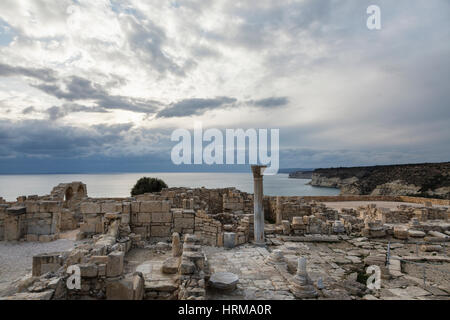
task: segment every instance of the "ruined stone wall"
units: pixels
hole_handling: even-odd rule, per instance
[[[27,224],[26,239],[29,241],[50,241],[59,235],[60,231],[61,212],[62,208],[62,202],[56,201],[33,201],[28,200],[24,202],[26,209],[26,226]],[[48,237],[40,237],[42,236],[50,236]]]
[[[200,239],[201,239],[204,244],[215,246],[223,246],[223,232],[222,225],[219,221],[214,219],[204,211],[198,210],[195,216],[195,227],[194,234]]]
[[[60,232],[61,202],[55,201],[37,200],[23,200],[25,201],[16,203],[12,206],[4,205],[0,207],[0,240],[11,241],[23,239],[29,241],[40,241],[44,242],[51,241],[57,238]]]
[[[226,212],[242,213],[245,214],[253,213],[253,195],[234,189],[230,189],[229,191],[223,194],[223,211]]]
[[[60,227],[60,231],[64,231],[77,229],[78,227],[78,221],[75,214],[72,210],[63,208],[61,212]]]
[[[8,208],[8,205],[4,204],[0,204],[0,241],[4,239],[5,229],[6,209]]]
[[[205,244],[217,246],[223,245],[223,224],[216,218],[225,214],[212,215],[203,210],[196,210],[170,207],[170,201],[166,200],[125,201],[121,202],[117,201],[99,201],[92,200],[81,203],[81,211],[83,214],[83,221],[80,226],[80,231],[84,237],[105,232],[105,216],[109,214],[117,214],[120,218],[123,224],[128,224],[132,233],[139,236],[141,240],[153,241],[166,240],[171,237],[172,233],[176,232],[182,235],[187,234],[195,234],[199,236]],[[237,231],[241,243],[244,235],[245,242],[248,241],[248,230],[246,234],[240,224],[240,218],[234,218],[236,219],[229,231]],[[184,201],[185,207],[190,207],[192,203],[189,201]]]

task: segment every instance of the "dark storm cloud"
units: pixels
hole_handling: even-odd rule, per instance
[[[0,120],[0,155],[5,156],[37,156],[50,158],[53,157],[80,157],[92,154],[102,154],[107,147],[116,145],[125,144],[126,133],[132,128],[132,124],[100,125],[84,128],[65,125],[57,125],[47,120],[28,120],[16,122],[5,120]]]
[[[180,117],[196,115],[200,115],[204,113],[209,110],[212,110],[228,106],[238,101],[237,99],[228,97],[217,97],[212,99],[205,99],[195,98],[182,100],[178,102],[171,105],[157,113],[157,117],[162,118]]]
[[[261,108],[273,108],[285,106],[287,105],[289,101],[288,97],[272,97],[256,100],[250,100],[242,102],[237,100],[236,98],[228,97],[215,97],[217,98],[205,99],[199,98],[185,99],[168,106],[157,113],[157,118],[188,117],[186,116],[202,115],[208,111],[229,108],[240,108],[249,105]]]
[[[266,108],[279,107],[287,105],[289,101],[288,97],[271,97],[267,98],[258,100],[251,100],[247,103],[253,105],[254,105],[258,107]]]
[[[103,87],[89,80],[77,76],[73,76],[64,80],[65,88],[56,83],[53,84],[43,83],[32,86],[39,89],[48,94],[67,101],[74,101],[91,100],[95,102],[98,108],[95,112],[99,112],[100,108],[107,109],[118,109],[141,113],[154,113],[157,106],[161,104],[158,101],[114,95],[109,95]]]
[[[6,64],[0,63],[0,76],[15,76],[19,75],[33,78],[38,79],[44,81],[56,81],[56,76],[54,71],[50,69],[40,68],[28,68],[17,66],[11,66]]]

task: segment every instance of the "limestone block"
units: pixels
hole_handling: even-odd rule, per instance
[[[133,288],[133,281],[130,279],[122,279],[124,280],[117,281],[107,282],[106,289],[106,296],[107,300],[133,300],[134,295]]]
[[[161,212],[162,210],[162,201],[142,201],[140,205],[140,212],[148,212],[146,213]]]
[[[152,223],[160,223],[167,222],[167,223],[172,221],[172,214],[169,210],[169,212],[152,212],[151,219]]]
[[[106,276],[106,268],[107,264],[99,264],[97,265],[98,269],[98,276],[102,277]]]
[[[422,245],[420,248],[421,251],[428,252],[439,252],[443,251],[443,247],[440,245]]]
[[[26,237],[26,241],[31,242],[37,242],[39,240],[39,236],[35,234],[27,234]]]
[[[168,201],[162,201],[161,206],[161,211],[167,213],[171,212],[170,211],[170,202]]]
[[[176,274],[178,270],[180,262],[180,258],[178,257],[168,257],[163,263],[161,271],[164,273],[169,274]]]
[[[135,201],[133,202],[131,202],[131,213],[139,213],[140,211],[140,206],[141,202]]]
[[[152,220],[152,214],[149,212],[140,212],[138,215],[138,223],[150,223]]]
[[[114,202],[103,202],[101,205],[101,213],[109,213],[122,212],[122,203]]]
[[[50,235],[40,235],[39,238],[39,242],[48,242],[52,241],[52,239]]]
[[[129,224],[130,222],[130,213],[122,213],[121,218],[121,223],[124,224]]]
[[[106,273],[107,277],[115,277],[120,276],[123,272],[124,258],[124,254],[125,253],[116,251],[111,253],[108,256],[108,260]]]
[[[404,240],[408,239],[409,236],[408,229],[404,228],[406,227],[399,226],[395,226],[394,229],[394,236],[395,238]]]
[[[149,230],[148,228],[144,226],[145,227],[136,227],[132,228],[132,230],[135,234],[140,236],[142,240],[148,238],[149,234]]]
[[[36,221],[30,221],[27,225],[27,232],[28,234],[43,235],[47,235],[52,234],[52,227],[51,223],[43,224],[45,223],[40,223]]]
[[[122,205],[122,214],[130,214],[131,212],[131,203],[129,202],[123,202]]]
[[[442,238],[449,238],[449,236],[440,232],[436,231],[429,231],[428,234],[433,237]]]
[[[44,213],[48,212],[53,213],[60,212],[61,210],[61,206],[60,202],[56,201],[41,201],[39,207],[39,212]]]
[[[179,273],[182,275],[187,275],[191,274],[195,272],[195,264],[187,259],[182,259],[182,260],[179,267]]]
[[[85,263],[87,264],[82,264],[78,265],[80,269],[80,273],[81,277],[86,278],[92,278],[97,277],[98,273],[98,268],[96,264],[92,263]]]
[[[420,238],[426,237],[425,236],[426,234],[424,232],[417,230],[408,230],[408,233],[409,237]]]
[[[192,218],[177,218],[179,219],[174,219],[174,228],[179,229],[193,229],[194,227],[194,219]]]
[[[81,212],[83,214],[97,214],[101,212],[101,207],[100,203],[92,202],[82,202],[80,206]]]
[[[108,256],[93,256],[89,259],[89,263],[100,264],[107,264],[109,260]]]
[[[26,212],[29,213],[34,213],[39,212],[39,203],[36,201],[28,201],[25,203],[26,207]]]
[[[53,271],[57,271],[61,266],[63,262],[63,259],[60,253],[45,253],[33,256],[32,265],[32,276],[38,277],[48,272]]]
[[[169,226],[158,226],[152,225],[150,235],[153,237],[170,237],[171,235],[171,227]]]

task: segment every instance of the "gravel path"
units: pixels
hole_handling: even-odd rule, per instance
[[[34,242],[10,242],[0,241],[0,291],[7,286],[10,282],[22,277],[28,273],[31,273],[32,267],[32,257],[37,254],[44,253],[67,251],[71,250],[74,246],[75,241],[71,239],[60,239],[55,241],[46,243]]]

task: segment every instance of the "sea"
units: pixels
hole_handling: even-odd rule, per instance
[[[140,177],[155,177],[164,180],[169,187],[194,187],[217,188],[234,187],[244,192],[253,193],[253,179],[251,173],[166,173],[162,172],[158,173],[116,173],[94,174],[62,174],[10,175],[0,175],[0,196],[9,201],[14,201],[18,196],[29,195],[44,195],[49,194],[53,187],[61,183],[81,181],[87,185],[88,197],[128,197],[133,186]],[[339,194],[339,190],[333,188],[315,187],[308,185],[309,179],[296,179],[288,178],[288,174],[279,174],[270,176],[264,176],[263,183],[264,195],[281,196],[331,196]]]

